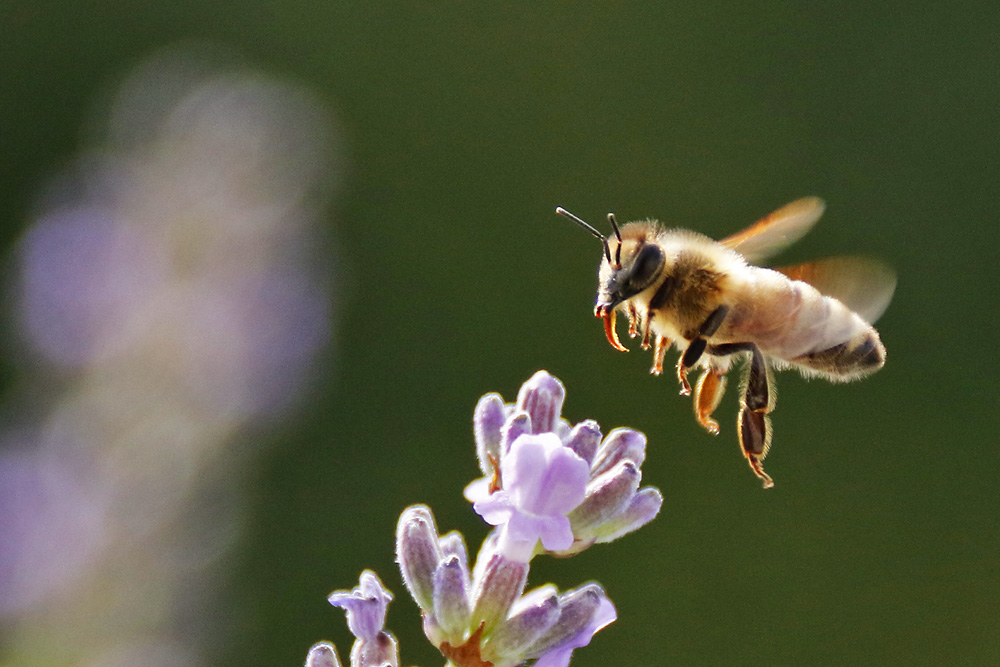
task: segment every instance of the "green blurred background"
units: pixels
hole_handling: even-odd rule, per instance
[[[1000,84],[1000,12],[994,3],[663,3],[245,2],[4,1],[0,6],[0,231],[5,249],[17,242],[43,184],[76,152],[86,116],[100,93],[155,49],[188,38],[232,48],[261,70],[307,87],[335,112],[345,144],[345,172],[328,222],[337,247],[338,316],[334,349],[316,393],[286,426],[258,436],[267,446],[244,490],[251,497],[243,543],[226,568],[226,613],[219,623],[231,633],[212,659],[219,665],[295,665],[317,639],[333,639],[345,658],[351,641],[341,614],[324,601],[329,590],[354,586],[362,568],[374,568],[397,597],[388,617],[406,664],[439,665],[393,563],[393,532],[399,512],[411,502],[431,504],[442,530],[461,529],[474,547],[487,532],[460,493],[477,472],[469,419],[478,396],[495,389],[511,400],[521,382],[543,367],[567,383],[566,417],[637,427],[650,437],[644,482],[662,488],[666,502],[659,518],[639,533],[568,560],[537,559],[530,583],[601,581],[616,604],[620,620],[575,655],[575,665],[641,664],[686,665],[1000,664],[1000,553],[995,330]],[[782,373],[769,470],[777,488],[764,493],[740,456],[735,435],[735,390],[717,411],[724,430],[716,439],[699,430],[673,379],[648,376],[649,353],[614,353],[591,314],[599,245],[552,212],[559,204],[598,224],[609,209],[623,219],[654,217],[720,238],[794,198],[814,193],[828,200],[826,218],[782,261],[858,251],[883,257],[899,271],[899,288],[879,327],[889,352],[887,368],[865,382],[841,387]]]

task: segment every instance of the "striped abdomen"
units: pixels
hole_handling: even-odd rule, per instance
[[[847,341],[820,350],[812,351],[789,360],[793,364],[806,367],[810,370],[822,373],[831,379],[839,379],[848,380],[869,374],[881,368],[885,364],[886,351],[875,329],[869,326],[866,331],[862,331]]]
[[[877,332],[870,324],[838,300],[821,294],[809,284],[788,278],[774,271],[753,267],[755,276],[746,284],[732,324],[736,330],[730,333],[736,337],[743,333],[752,342],[756,343],[767,356],[796,367],[807,375],[819,374],[833,381],[844,381],[867,375],[881,368],[885,361],[886,352]]]

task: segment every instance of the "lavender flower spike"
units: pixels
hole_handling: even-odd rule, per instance
[[[653,487],[639,489],[647,439],[641,432],[626,428],[615,429],[603,440],[598,424],[589,419],[572,426],[560,415],[566,392],[561,382],[543,370],[538,372],[521,387],[516,404],[503,405],[497,393],[484,396],[477,406],[474,421],[478,455],[485,476],[466,486],[465,495],[486,522],[499,527],[500,547],[509,558],[525,560],[542,551],[565,556],[577,553],[596,543],[609,542],[650,522],[662,506],[662,494]]]

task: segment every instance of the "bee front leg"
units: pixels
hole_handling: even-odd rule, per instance
[[[751,356],[745,393],[742,400],[738,420],[738,431],[741,448],[752,470],[763,482],[764,489],[773,487],[773,481],[763,469],[762,463],[768,452],[771,442],[772,430],[769,415],[772,409],[766,362],[757,345],[750,346]]]
[[[638,312],[633,304],[629,303],[626,307],[626,316],[629,324],[628,333],[630,338],[636,338],[640,323],[640,317]]]
[[[714,310],[699,327],[697,334],[691,341],[678,361],[677,370],[678,380],[681,386],[680,395],[691,395],[691,388],[687,378],[689,370],[699,361],[707,346],[707,338],[713,335],[721,325],[729,310],[728,306],[720,305]]]

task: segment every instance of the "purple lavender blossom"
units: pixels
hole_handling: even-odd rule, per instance
[[[617,619],[617,612],[601,586],[593,582],[560,594],[550,583],[525,593],[530,562],[536,550],[570,556],[598,542],[608,542],[652,520],[663,502],[656,488],[639,488],[641,465],[645,457],[645,436],[631,429],[615,429],[604,439],[597,423],[589,420],[572,426],[560,416],[566,392],[560,381],[542,370],[522,386],[516,404],[506,406],[499,394],[488,394],[479,401],[473,418],[477,452],[484,476],[467,487],[464,493],[487,523],[496,527],[485,539],[471,568],[464,538],[457,532],[440,535],[429,506],[413,505],[402,512],[396,530],[396,555],[405,586],[421,610],[425,635],[453,667],[515,667],[533,659],[538,667],[567,667],[573,650],[589,644],[595,633]],[[389,655],[366,645],[374,637],[390,637],[381,629],[389,596],[373,574],[365,571],[358,589],[334,593],[331,602],[348,610],[348,625],[358,638],[351,659],[351,667],[370,667]],[[330,662],[333,648],[320,643],[313,647],[309,660]],[[394,645],[386,665],[397,665]]]
[[[584,501],[590,468],[585,461],[564,445],[554,433],[543,433],[538,435],[521,435],[514,442],[502,460],[500,472],[504,487],[492,493],[482,494],[483,486],[478,487],[479,494],[473,498],[475,511],[489,524],[502,527],[500,542],[502,550],[510,557],[528,560],[539,540],[547,551],[562,551],[572,547],[574,536],[567,515]]]
[[[359,586],[350,591],[342,590],[334,591],[328,598],[331,605],[345,609],[349,631],[357,638],[351,654],[351,666],[356,667],[396,667],[398,663],[396,640],[383,629],[387,606],[393,598],[374,572],[366,569],[360,576]]]
[[[215,56],[183,45],[140,64],[88,125],[87,151],[71,159],[43,193],[12,258],[17,268],[5,297],[22,338],[25,383],[13,386],[0,433],[0,605],[6,662],[95,664],[200,665],[225,632],[178,633],[202,615],[218,617],[211,603],[219,562],[238,542],[243,464],[254,454],[245,429],[281,417],[307,387],[330,336],[334,306],[328,256],[319,223],[335,158],[326,114],[305,90],[243,69],[227,56],[225,69],[214,68]]]
[[[540,539],[542,550],[566,556],[583,550],[596,543],[607,543],[650,522],[662,506],[662,495],[654,487],[639,488],[646,443],[645,435],[629,428],[614,429],[603,441],[599,425],[588,419],[573,426],[560,415],[566,392],[560,380],[541,370],[522,386],[516,403],[505,405],[497,393],[482,396],[473,415],[478,457],[484,476],[466,487],[465,496],[488,524],[499,526],[503,537],[502,544],[512,557],[531,557]],[[573,539],[568,541],[565,529],[568,522]],[[582,469],[583,498],[578,500]],[[526,552],[525,541],[533,542]]]
[[[383,629],[387,607],[393,596],[385,589],[375,573],[366,569],[360,576],[359,586],[351,591],[335,591],[327,598],[331,605],[344,609],[346,613],[348,626],[352,634],[359,639],[372,639]]]

